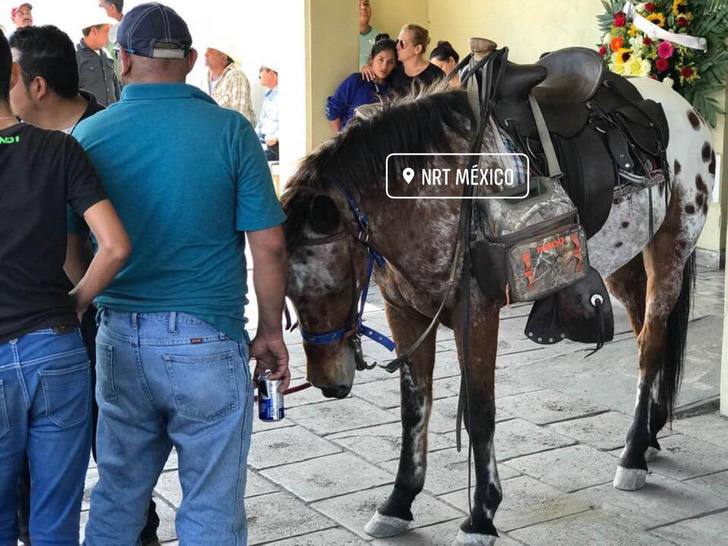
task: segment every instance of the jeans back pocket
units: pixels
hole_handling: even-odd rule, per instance
[[[197,421],[213,422],[235,411],[240,407],[239,382],[236,378],[235,365],[239,365],[239,360],[233,356],[233,351],[226,351],[221,353],[192,355],[176,355],[166,354],[162,356],[171,381],[176,406],[179,414]]]
[[[86,422],[89,418],[90,402],[90,365],[87,361],[81,364],[66,368],[44,370],[39,373],[41,386],[45,403],[46,415],[52,423],[62,428],[70,428]]]

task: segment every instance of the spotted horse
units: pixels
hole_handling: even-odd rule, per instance
[[[502,497],[495,456],[495,368],[501,299],[485,297],[462,262],[466,259],[459,243],[461,199],[389,199],[385,190],[385,160],[389,154],[420,152],[455,153],[470,150],[480,122],[467,92],[439,86],[390,101],[377,112],[366,116],[307,156],[289,183],[282,199],[287,216],[286,236],[290,259],[287,294],[293,303],[304,338],[308,380],[328,397],[343,398],[350,394],[356,370],[365,368],[361,358],[360,335],[382,339],[360,321],[371,274],[385,301],[385,313],[398,352],[401,389],[402,447],[394,489],[373,515],[365,530],[376,538],[404,533],[413,519],[410,505],[424,486],[427,462],[427,429],[432,407],[432,384],[436,345],[436,328],[430,328],[432,319],[454,331],[462,373],[467,379],[463,396],[472,402],[464,418],[474,461],[475,485],[470,514],[461,524],[454,545],[493,544],[498,535],[493,521]],[[613,484],[623,490],[637,490],[645,484],[648,460],[659,452],[658,433],[670,418],[680,380],[694,270],[694,249],[707,215],[716,163],[708,126],[684,99],[666,85],[650,79],[633,79],[630,84],[639,96],[661,104],[670,134],[663,159],[666,182],[661,186],[610,197],[608,211],[588,240],[589,262],[605,279],[610,292],[625,305],[638,341],[639,378],[634,416]],[[498,120],[509,98],[544,84],[560,98],[574,90],[573,80],[545,79],[536,68],[508,63],[506,72],[512,72],[494,98],[493,119]],[[467,168],[469,160],[458,155],[419,157],[420,167]],[[481,151],[496,151],[499,141],[491,124],[483,129]],[[614,75],[587,76],[596,87],[581,95],[582,105]],[[441,197],[460,197],[464,187],[452,185],[439,187]],[[417,175],[406,191],[416,197],[423,190]],[[467,304],[469,319],[459,311]]]

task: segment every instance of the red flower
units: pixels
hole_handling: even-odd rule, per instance
[[[645,10],[649,13],[651,13],[655,11],[655,4],[651,2],[648,2],[644,4],[644,6]]]
[[[682,28],[688,26],[689,22],[689,20],[685,17],[679,17],[676,19],[676,23],[678,28]]]
[[[606,47],[602,45],[599,49],[599,54],[604,57],[607,53],[607,49]]]
[[[690,67],[681,67],[680,72],[681,76],[686,79],[691,77],[693,74],[693,69]]]
[[[645,36],[643,39],[643,45],[648,46],[652,45],[653,42],[652,41],[649,37]]]
[[[658,58],[655,62],[655,66],[656,68],[659,72],[663,72],[669,69],[669,63],[667,59]]]
[[[626,23],[626,16],[623,12],[619,12],[615,14],[614,15],[614,26],[619,27],[624,27]]]

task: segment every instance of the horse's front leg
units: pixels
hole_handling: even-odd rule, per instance
[[[387,537],[400,534],[406,530],[413,519],[411,508],[412,503],[424,486],[427,460],[427,428],[432,405],[432,382],[435,348],[436,333],[435,328],[413,355],[411,365],[402,367],[400,371],[402,429],[402,444],[398,471],[393,491],[385,502],[381,504],[365,528],[368,534],[375,537]],[[389,325],[399,348],[407,351],[429,324],[430,320],[411,309],[397,308],[387,304],[386,309]]]
[[[498,306],[484,302],[473,303],[470,324],[462,324],[462,317],[455,320],[455,330],[461,364],[463,361],[462,333],[464,328],[470,328],[468,360],[463,368],[467,397],[460,402],[464,404],[464,420],[473,454],[476,482],[471,512],[468,518],[462,523],[454,544],[458,546],[467,546],[493,545],[498,535],[493,520],[497,509],[502,499],[502,491],[498,476],[493,439],[495,430],[495,394],[494,387],[498,332],[499,310]]]

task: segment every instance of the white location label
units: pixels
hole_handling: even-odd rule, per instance
[[[408,167],[409,168],[405,168],[402,172],[403,177],[408,185],[413,180],[415,173],[413,169]]]

